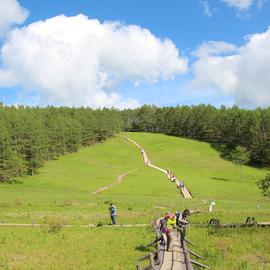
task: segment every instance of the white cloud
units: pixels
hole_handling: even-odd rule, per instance
[[[194,53],[200,58],[193,64],[193,69],[195,77],[193,84],[197,87],[215,87],[221,90],[223,93],[233,95],[236,104],[245,107],[254,107],[259,106],[263,107],[270,106],[270,78],[269,74],[270,68],[270,28],[265,32],[251,35],[247,37],[245,46],[237,48],[233,45],[229,44],[221,43],[225,51],[217,50],[213,54],[213,46],[214,42],[211,42],[209,48],[209,52],[207,52],[207,43],[205,43]]]
[[[208,0],[201,0],[200,3],[202,6],[204,14],[205,15],[210,18],[211,16],[212,18],[213,12],[210,7]]]
[[[201,44],[199,47],[193,54],[194,55],[200,58],[222,54],[227,54],[234,53],[237,49],[237,47],[235,45],[231,44],[221,41],[209,41]]]
[[[17,0],[0,0],[0,37],[2,37],[5,35],[12,25],[16,24],[20,24],[23,23],[28,16],[28,11],[22,7],[20,5]]]
[[[116,88],[119,82],[129,81],[135,85],[146,83],[154,83],[160,80],[171,80],[175,75],[187,72],[187,59],[179,56],[178,50],[170,40],[161,40],[156,37],[148,30],[135,25],[124,25],[118,22],[107,22],[101,23],[97,20],[89,19],[83,15],[78,15],[74,17],[67,17],[63,15],[33,23],[26,27],[13,30],[8,39],[1,50],[2,68],[0,72],[0,87],[6,85],[20,85],[27,91],[39,92],[41,102],[46,104],[81,105],[96,107],[108,106],[125,107],[133,107],[138,106],[138,101],[130,99],[125,99],[120,95],[111,91]]]
[[[225,3],[230,7],[232,7],[236,9],[236,10],[241,12],[246,11],[254,4],[257,4],[259,8],[260,8],[263,2],[268,0],[220,0]]]

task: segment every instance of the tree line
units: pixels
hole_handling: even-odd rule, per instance
[[[80,147],[87,146],[110,137],[122,129],[121,116],[117,110],[111,109],[94,110],[87,108],[71,108],[63,107],[57,108],[53,107],[41,108],[26,107],[22,106],[17,107],[13,106],[9,107],[0,104],[0,182],[11,181],[14,177],[23,176],[27,174],[35,175],[37,169],[43,165],[45,161],[51,160],[65,154],[77,151]]]
[[[159,108],[155,106],[144,106],[138,109],[132,110],[125,110],[121,112],[123,120],[123,124],[124,130],[129,131],[152,132],[189,138],[210,142],[213,146],[218,148],[225,155],[227,151],[233,151],[239,146],[246,148],[249,153],[251,163],[258,165],[266,166],[270,166],[270,108],[263,109],[259,108],[251,110],[242,109],[236,106],[229,108],[222,106],[220,109],[210,105],[199,105],[197,106],[187,106],[167,107]]]
[[[228,108],[224,107],[218,108],[208,105],[167,107],[161,108],[154,106],[143,106],[137,109],[128,109],[120,111],[115,109],[101,109],[95,110],[87,108],[48,107],[44,108],[19,106],[4,106],[0,104],[0,182],[10,181],[15,177],[30,174],[34,175],[39,167],[49,160],[55,159],[65,154],[77,151],[81,147],[87,146],[106,139],[121,131],[153,132],[195,139],[209,142],[225,154],[227,150],[231,153],[241,147],[246,148],[251,163],[264,166],[270,166],[270,108],[265,109],[247,110],[236,107]]]

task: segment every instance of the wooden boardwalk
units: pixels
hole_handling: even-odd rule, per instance
[[[221,224],[217,227],[224,228],[229,228],[246,227],[270,227],[270,222],[258,222],[254,223],[247,223],[231,224]]]
[[[195,261],[190,258],[190,254],[198,258],[203,259],[202,257],[193,252],[188,250],[186,243],[186,241],[181,241],[181,234],[177,229],[173,229],[170,234],[171,238],[171,242],[167,251],[167,236],[161,233],[159,227],[159,222],[157,219],[152,225],[154,230],[156,234],[156,238],[157,240],[147,245],[148,247],[156,244],[157,251],[152,252],[145,256],[143,256],[140,260],[150,258],[150,265],[143,267],[137,265],[137,270],[193,270],[192,264],[195,264],[207,269],[210,268],[206,265]],[[162,236],[164,240],[161,240],[161,236]]]
[[[181,246],[180,237],[179,233],[175,230],[171,232],[172,237],[171,242],[172,240],[172,251],[166,251],[164,246],[162,247],[159,246],[161,254],[163,257],[160,267],[156,269],[165,270],[188,270],[186,262],[185,255],[183,248]]]
[[[189,199],[187,198],[192,198],[192,196],[188,189],[184,186],[182,186],[180,182],[176,177],[173,181],[171,178],[169,173],[168,175],[168,171],[164,169],[157,166],[153,165],[149,159],[147,154],[143,147],[134,140],[131,139],[127,137],[125,137],[126,140],[131,142],[137,146],[140,150],[145,164],[146,165],[163,173],[167,176],[170,181],[174,182],[179,189],[183,197]]]

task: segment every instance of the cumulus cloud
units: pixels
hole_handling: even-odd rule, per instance
[[[187,72],[187,59],[179,56],[179,51],[169,39],[161,40],[156,37],[148,30],[135,25],[125,25],[118,22],[106,22],[102,23],[94,19],[89,19],[83,15],[68,17],[61,15],[46,20],[33,23],[26,27],[13,30],[1,50],[0,86],[12,86],[19,85],[26,91],[38,92],[41,102],[48,104],[72,105],[76,106],[81,105],[96,107],[110,106],[123,107],[138,107],[138,101],[130,99],[125,99],[111,89],[117,89],[118,83],[128,81],[135,85],[146,83],[154,83],[160,80],[171,80],[175,75]]]
[[[220,0],[229,6],[235,8],[236,10],[241,12],[246,11],[254,4],[257,4],[260,8],[264,0]]]
[[[270,28],[265,32],[251,35],[246,38],[246,44],[238,48],[231,44],[227,44],[223,42],[212,42],[202,44],[194,54],[197,55],[198,59],[193,65],[193,69],[195,77],[193,84],[197,87],[215,87],[219,89],[224,93],[233,95],[236,104],[245,107],[254,107],[259,106],[263,107],[270,106],[270,78],[269,74],[270,68]]]
[[[22,7],[20,5],[17,0],[1,0],[0,3],[0,37],[3,37],[8,31],[12,25],[19,24],[23,23],[28,16],[28,11]]]

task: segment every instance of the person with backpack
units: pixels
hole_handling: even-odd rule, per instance
[[[112,225],[116,225],[116,213],[117,209],[116,211],[116,206],[111,203],[110,202],[110,207],[107,209],[109,210],[111,219]]]
[[[161,218],[156,221],[157,228],[159,231],[158,233],[157,231],[157,236],[155,240],[147,245],[146,247],[149,247],[160,241],[161,246],[162,245],[165,245],[165,240],[163,236],[163,234],[166,234],[167,233],[166,224],[166,220],[165,218]]]
[[[178,212],[175,214],[176,218],[176,224],[181,235],[181,243],[185,240],[186,228],[186,227],[188,223],[188,216],[190,216],[190,211],[189,209],[185,209],[182,213]]]

